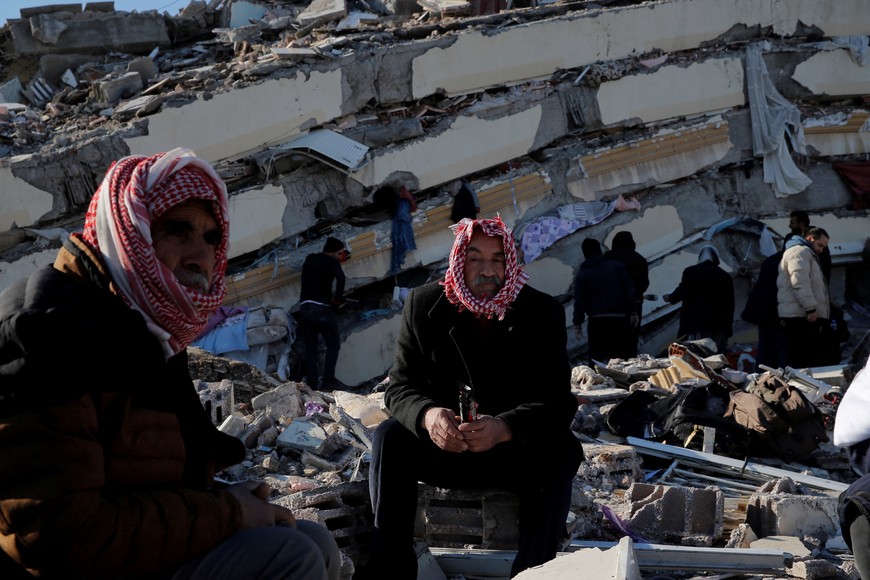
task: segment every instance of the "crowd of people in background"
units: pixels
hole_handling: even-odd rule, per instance
[[[789,232],[784,238],[782,248],[764,260],[739,317],[758,327],[756,367],[780,368],[788,366],[801,368],[839,364],[842,344],[848,337],[841,311],[831,303],[829,290],[831,269],[828,231],[811,225],[807,211],[796,210],[790,213]],[[582,324],[586,321],[587,357],[590,363],[636,356],[644,296],[649,284],[647,261],[635,250],[635,243],[630,232],[620,231],[614,236],[611,250],[603,252],[599,241],[587,237],[582,244],[584,257],[574,281],[574,323],[576,336],[582,336]],[[681,305],[677,340],[711,339],[717,351],[724,354],[733,332],[735,313],[735,292],[732,276],[721,267],[719,253],[713,245],[705,244],[699,251],[697,263],[684,269],[679,283],[673,291],[662,296],[664,302]]]

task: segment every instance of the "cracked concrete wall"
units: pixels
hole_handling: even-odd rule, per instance
[[[817,27],[829,36],[867,33],[866,21],[852,16],[866,13],[862,0],[844,0],[833,10],[830,4],[809,0],[782,2],[775,0],[676,0],[596,12],[592,11],[575,17],[535,22],[498,31],[468,32],[461,34],[451,45],[434,47],[414,60],[413,96],[420,98],[440,90],[450,94],[473,92],[495,85],[512,84],[545,77],[560,69],[573,69],[599,61],[622,59],[657,49],[670,52],[694,48],[725,35],[735,25],[772,27],[776,34],[786,36],[794,33],[799,23]]]
[[[230,234],[229,258],[233,258],[259,249],[283,237],[284,231],[282,220],[287,203],[287,199],[282,188],[272,186],[260,189],[247,191],[229,198]]]
[[[860,95],[870,93],[870,66],[862,66],[855,62],[847,49],[818,53],[797,65],[792,78],[816,95]]]
[[[606,125],[621,123],[628,119],[638,119],[645,124],[667,119],[742,106],[744,102],[744,75],[742,61],[738,58],[714,58],[702,62],[692,63],[688,67],[679,65],[663,66],[652,73],[627,76],[618,80],[601,83],[598,94],[598,105],[601,112],[601,120]]]
[[[323,72],[313,71],[308,75],[297,74],[294,78],[269,79],[258,84],[219,94],[178,107],[166,108],[161,112],[147,118],[148,134],[127,139],[131,154],[151,155],[171,147],[182,146],[195,150],[197,155],[212,162],[233,157],[268,145],[288,141],[305,130],[342,116],[343,88],[341,69]]]

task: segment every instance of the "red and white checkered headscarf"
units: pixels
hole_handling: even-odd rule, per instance
[[[144,316],[151,332],[162,342],[167,358],[186,348],[207,324],[209,317],[222,303],[226,290],[225,281],[229,228],[226,186],[212,167],[188,149],[177,148],[151,157],[131,156],[123,158],[110,167],[89,206],[81,239],[102,258],[113,282],[125,302]],[[221,242],[216,250],[214,271],[210,291],[206,293],[181,285],[173,273],[156,256],[151,235],[151,224],[170,208],[190,199],[210,200],[215,219],[222,232]]]
[[[447,299],[453,304],[458,306],[460,311],[467,309],[476,315],[487,318],[497,317],[501,321],[523,286],[530,277],[519,264],[513,234],[502,221],[498,215],[494,218],[473,220],[466,217],[451,227],[456,236],[449,258],[447,272],[442,283]],[[505,276],[504,285],[492,299],[481,299],[474,296],[465,283],[464,268],[468,245],[476,228],[489,236],[498,236],[502,238],[505,257]]]

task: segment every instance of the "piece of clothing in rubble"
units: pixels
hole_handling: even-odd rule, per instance
[[[792,157],[792,152],[806,157],[806,146],[800,110],[779,93],[771,79],[762,56],[762,44],[755,43],[747,46],[746,59],[746,80],[751,120],[753,151],[755,155],[762,155],[764,160],[763,171],[764,182],[770,184],[779,198],[803,192],[812,182],[799,168]]]
[[[519,549],[510,575],[553,558],[563,541],[571,493],[571,482],[583,457],[582,447],[569,429],[578,406],[570,388],[570,367],[566,350],[567,336],[564,307],[552,297],[525,285],[502,318],[484,319],[450,304],[441,285],[433,283],[414,289],[405,302],[394,361],[385,394],[385,403],[393,418],[382,423],[375,432],[369,480],[375,522],[372,537],[372,561],[402,579],[417,578],[417,559],[412,545],[418,481],[450,488],[502,488],[519,494]],[[483,452],[450,453],[437,448],[420,422],[429,407],[447,407],[459,412],[460,384],[473,386],[478,413],[499,417],[510,425],[514,439]],[[539,461],[543,449],[558,461]],[[516,468],[533,464],[535,469]]]
[[[814,367],[839,363],[838,353],[833,352],[834,340],[830,325],[830,306],[827,283],[824,277],[819,258],[812,246],[805,238],[795,236],[786,241],[783,255],[780,261],[777,282],[778,313],[782,321],[787,340],[787,365],[797,368]],[[808,321],[807,316],[815,312],[817,319],[813,322]]]
[[[787,364],[787,340],[778,313],[777,292],[777,282],[779,267],[784,251],[779,251],[765,259],[760,267],[758,277],[752,287],[741,315],[741,319],[756,325],[758,329],[758,342],[756,360],[756,370],[760,370],[760,365],[764,365],[774,368],[784,368]]]
[[[0,578],[32,578],[21,564],[43,578],[77,579],[162,577],[217,578],[214,560],[239,555],[221,549],[241,541],[242,507],[237,499],[212,481],[215,470],[243,460],[246,451],[239,440],[217,431],[204,409],[192,384],[185,349],[167,359],[159,339],[147,328],[144,318],[112,291],[104,267],[88,247],[75,238],[66,241],[55,263],[9,286],[0,296],[0,444],[0,505]],[[282,562],[306,578],[326,579],[322,558],[311,547],[309,536],[291,528],[262,528],[271,537],[279,530],[282,544],[304,559]],[[254,562],[239,577],[258,577],[273,564]],[[33,457],[43,457],[50,470],[35,465]],[[338,565],[333,565],[330,578],[338,579]],[[331,558],[340,558],[335,545]]]
[[[416,245],[412,223],[411,214],[416,209],[416,202],[408,198],[411,194],[404,195],[400,192],[391,226],[391,239],[392,245],[390,275],[400,272],[407,252],[416,249]],[[402,187],[402,192],[407,192],[407,188]]]
[[[719,266],[720,261],[718,252],[712,245],[705,245],[699,253],[697,264],[686,268],[682,274],[681,282],[675,290],[667,296],[667,301],[672,304],[682,302],[678,335],[684,340],[694,340],[702,338],[710,338],[715,342],[719,353],[724,353],[728,338],[733,334],[732,329],[735,305],[733,280],[730,275]]]
[[[470,184],[464,180],[457,180],[455,193],[451,192],[453,196],[453,203],[451,211],[451,221],[455,223],[464,218],[476,219],[480,209],[480,205],[476,194]]]
[[[636,297],[634,287],[626,270],[620,262],[606,258],[601,255],[591,255],[584,260],[574,280],[574,301],[573,324],[579,327],[587,318],[588,356],[591,360],[606,363],[613,358],[630,358],[636,355],[636,341],[632,344],[633,335],[631,317],[638,314]]]

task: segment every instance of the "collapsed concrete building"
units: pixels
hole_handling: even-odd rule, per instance
[[[702,242],[716,245],[735,281],[738,315],[759,263],[786,230],[789,211],[801,208],[832,234],[832,300],[842,306],[868,232],[867,194],[853,174],[867,167],[870,17],[861,1],[669,0],[642,3],[540,2],[497,12],[477,2],[361,3],[357,12],[339,1],[312,3],[193,1],[178,15],[113,12],[111,2],[31,9],[6,25],[3,74],[0,175],[0,287],[53,260],[59,238],[80,226],[90,196],[110,163],[121,156],[188,147],[215,165],[231,189],[231,275],[227,304],[293,308],[298,300],[300,267],[306,255],[321,249],[324,235],[338,236],[349,244],[348,290],[360,303],[346,310],[337,378],[351,386],[382,377],[390,366],[401,306],[392,291],[441,276],[451,241],[449,183],[467,179],[478,194],[482,217],[498,214],[517,231],[533,286],[559,297],[571,316],[571,285],[582,258],[579,242],[588,235],[608,244],[617,230],[630,230],[650,265],[651,283],[643,312],[642,352],[660,353],[676,335],[676,308],[660,298],[675,287],[683,268],[695,262]],[[379,191],[403,184],[417,196],[412,224],[416,248],[397,248],[391,241],[392,214]],[[572,353],[583,348],[582,339],[572,339]]]

